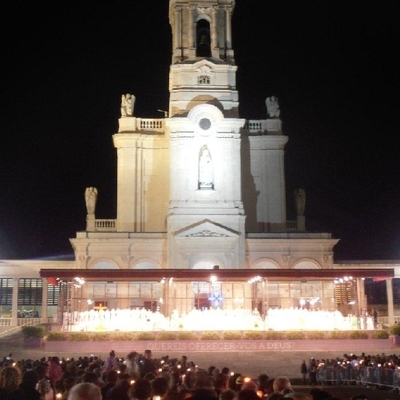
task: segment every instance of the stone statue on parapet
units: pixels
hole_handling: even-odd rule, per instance
[[[122,94],[121,103],[121,117],[129,117],[133,116],[134,107],[135,101],[135,96],[132,94],[126,93],[128,94]]]
[[[303,216],[304,214],[306,198],[306,194],[304,189],[296,189],[294,192],[295,201],[297,216]]]
[[[85,198],[87,213],[89,215],[94,215],[95,213],[96,201],[97,203],[98,190],[94,187],[87,187],[85,191]]]
[[[267,97],[266,100],[267,113],[269,117],[274,118],[279,118],[280,114],[280,111],[278,99],[276,96],[270,96],[272,97]]]

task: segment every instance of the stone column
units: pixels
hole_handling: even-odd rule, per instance
[[[44,278],[43,280],[42,278],[42,283],[43,287],[42,288],[42,305],[41,322],[43,323],[47,323],[48,315],[47,303],[48,297],[48,283],[46,278]]]
[[[189,49],[191,49],[195,48],[195,34],[193,21],[194,17],[194,12],[195,6],[191,5],[189,5],[189,11],[188,30],[188,41],[189,41],[188,45]]]
[[[357,289],[357,316],[360,317],[364,316],[365,306],[364,302],[365,294],[364,281],[361,277],[356,279]]]
[[[18,293],[19,289],[18,285],[19,283],[19,279],[14,277],[13,282],[12,301],[12,317],[11,326],[18,326]]]
[[[181,39],[181,7],[176,7],[175,10],[175,36],[176,40],[175,47],[177,49],[181,47],[182,46]]]
[[[231,21],[231,17],[232,9],[231,7],[227,7],[225,8],[226,14],[226,43],[227,49],[232,49],[232,40]]]
[[[214,6],[212,9],[212,21],[211,40],[211,48],[216,48],[218,47],[217,38],[217,8]]]
[[[388,309],[388,324],[393,326],[394,322],[394,308],[393,291],[392,278],[390,278],[386,280],[387,297]]]

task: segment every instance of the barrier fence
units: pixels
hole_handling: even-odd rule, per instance
[[[391,363],[386,364],[388,365],[375,364],[367,366],[357,363],[351,364],[351,362],[343,361],[345,362],[339,361],[336,364],[327,366],[322,363],[317,367],[317,382],[322,385],[326,384],[339,385],[351,385],[374,386],[385,387],[394,391],[400,391],[400,365],[390,365]]]

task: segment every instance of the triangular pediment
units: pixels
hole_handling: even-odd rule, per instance
[[[204,220],[196,222],[196,223],[185,227],[175,232],[175,237],[234,237],[239,235],[240,233],[237,231],[212,221],[208,219],[204,219]]]

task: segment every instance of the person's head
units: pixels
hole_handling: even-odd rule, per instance
[[[92,383],[98,385],[99,385],[99,380],[98,375],[94,372],[85,372],[82,378],[82,382],[87,382]]]
[[[243,382],[241,389],[241,390],[248,389],[255,391],[257,391],[257,384],[254,380],[249,377],[244,377]]]
[[[279,376],[274,380],[273,385],[273,390],[279,392],[285,390],[283,389],[291,388],[291,384],[289,378],[285,376]]]
[[[233,390],[228,388],[220,392],[219,396],[219,400],[232,400],[234,399],[236,395],[236,391]]]
[[[240,374],[239,374],[236,379],[235,383],[235,387],[237,392],[241,390],[244,383],[244,376],[243,376]]]
[[[269,394],[273,393],[274,389],[273,391],[273,384],[275,379],[273,378],[269,378],[264,389],[265,394],[269,395]]]
[[[227,366],[223,367],[221,370],[221,373],[228,375],[230,370],[229,367],[225,367]]]
[[[138,355],[139,354],[135,351],[130,352],[127,356],[127,359],[131,361],[133,361],[137,359]]]
[[[198,369],[200,370],[195,371],[195,375],[194,388],[196,389],[203,388],[207,388],[207,389],[211,388],[211,377],[207,371],[202,369]]]
[[[0,370],[0,388],[4,388],[11,391],[17,390],[22,380],[22,377],[21,372],[19,368],[14,366],[7,366]]]
[[[62,384],[63,389],[65,392],[69,392],[70,389],[76,384],[76,380],[75,377],[69,376],[65,378],[64,377]]]
[[[152,395],[155,396],[165,397],[169,389],[169,383],[167,379],[163,376],[161,376],[154,378],[151,382],[152,391]]]
[[[213,376],[213,385],[214,389],[220,390],[224,390],[227,388],[228,380],[228,376],[226,375],[221,372]]]
[[[112,358],[116,357],[116,354],[114,350],[111,350],[109,354],[109,357],[113,357]]]
[[[102,400],[101,392],[99,386],[89,382],[84,382],[74,385],[70,390],[68,396],[68,400]]]
[[[313,398],[310,394],[301,392],[292,392],[284,395],[283,398],[284,399],[288,398],[294,400],[313,400]]]
[[[37,365],[35,369],[39,376],[39,380],[45,378],[49,369],[48,365],[44,363],[41,363]]]
[[[116,384],[118,380],[119,376],[118,371],[114,369],[112,370],[107,371],[105,378],[107,383],[112,383]]]
[[[239,400],[258,400],[260,399],[255,390],[251,389],[241,389],[237,394],[236,399]]]
[[[229,376],[228,381],[228,388],[233,389],[231,390],[237,391],[236,381],[239,376],[241,376],[241,374],[239,373],[233,373],[233,374]]]
[[[144,352],[144,357],[148,359],[151,359],[152,357],[152,351],[150,349],[146,349]]]
[[[152,395],[152,389],[150,381],[146,379],[142,378],[137,378],[139,379],[136,379],[131,389],[131,393],[132,397],[138,400],[145,400],[149,399]]]
[[[192,389],[194,388],[195,376],[195,371],[193,370],[189,370],[191,371],[186,371],[185,376],[185,385],[188,389]]]
[[[25,372],[22,377],[22,383],[24,386],[31,387],[35,388],[37,383],[39,380],[39,376],[35,370],[29,370]]]
[[[119,364],[118,368],[120,372],[120,374],[126,373],[127,369],[127,365],[125,364]]]
[[[127,373],[123,373],[121,374],[120,372],[119,376],[119,380],[120,382],[124,380],[127,381],[129,381],[130,383],[131,379],[131,378],[129,374]]]
[[[264,389],[266,387],[269,380],[269,376],[267,374],[263,373],[259,375],[257,379],[258,388],[260,388]]]

